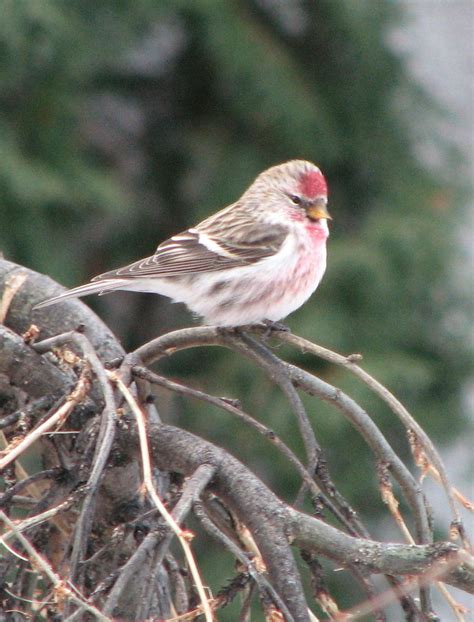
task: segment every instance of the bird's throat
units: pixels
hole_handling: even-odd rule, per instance
[[[321,219],[316,221],[310,221],[305,224],[305,228],[310,237],[314,240],[318,240],[325,241],[329,236],[329,231],[326,219]]]

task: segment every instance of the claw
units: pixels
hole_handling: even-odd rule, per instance
[[[273,332],[291,332],[289,327],[282,323],[269,320],[263,320],[262,324],[263,324],[267,327],[267,331],[269,335]]]

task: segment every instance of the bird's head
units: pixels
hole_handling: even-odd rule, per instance
[[[257,188],[260,195],[263,191],[275,207],[276,215],[283,214],[292,220],[318,224],[323,220],[324,227],[326,221],[332,219],[327,209],[328,194],[327,183],[320,169],[312,163],[304,160],[294,160],[272,167],[261,173],[252,186]]]

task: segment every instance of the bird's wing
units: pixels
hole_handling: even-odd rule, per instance
[[[241,223],[235,230],[231,227],[217,231],[222,227],[202,227],[208,221],[204,221],[201,225],[174,236],[159,245],[155,254],[116,270],[99,275],[91,280],[96,281],[114,278],[132,279],[137,278],[171,277],[194,273],[214,271],[248,265],[277,253],[288,233],[285,228],[277,225],[269,226],[258,232],[254,225],[254,231],[249,230],[247,236],[243,235]]]

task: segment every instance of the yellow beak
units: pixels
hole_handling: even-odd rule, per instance
[[[327,209],[327,204],[325,199],[321,198],[315,200],[306,210],[308,217],[312,220],[323,219],[332,220],[332,219]]]

